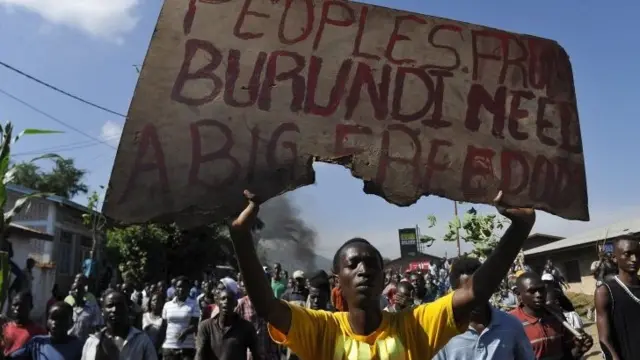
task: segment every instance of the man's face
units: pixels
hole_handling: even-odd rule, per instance
[[[294,280],[295,289],[299,291],[300,290],[304,289],[306,286],[306,282],[305,278],[301,277],[299,277],[295,279]]]
[[[309,299],[310,305],[312,310],[325,310],[329,300],[329,294],[322,290],[318,288],[311,286],[309,289]]]
[[[28,320],[31,309],[31,305],[28,296],[17,295],[13,299],[11,308],[13,313],[16,319],[23,320]]]
[[[130,296],[133,294],[134,290],[134,285],[131,283],[125,283],[122,288],[122,291],[125,295]]]
[[[77,301],[84,299],[85,291],[83,284],[78,282],[74,282],[72,285],[70,292],[70,295]]]
[[[189,294],[189,283],[184,280],[180,280],[176,282],[175,291],[176,298],[181,301],[185,301],[187,298]]]
[[[621,240],[616,243],[614,251],[615,261],[617,264],[619,269],[627,273],[631,273],[636,274],[638,271],[638,261],[640,258],[640,242],[631,240]]]
[[[396,293],[394,297],[396,309],[401,310],[406,308],[410,306],[411,301],[413,298],[413,289],[409,286],[402,285],[398,287],[398,288]]]
[[[60,339],[65,337],[71,327],[73,322],[72,318],[72,314],[70,311],[66,311],[61,307],[55,306],[51,308],[47,321],[47,328],[50,334],[53,338]]]
[[[384,278],[382,265],[376,251],[372,246],[362,243],[354,243],[343,249],[340,258],[338,277],[342,291],[349,306],[357,306],[366,302],[376,301],[382,292],[384,284]]]
[[[237,305],[237,301],[234,295],[228,290],[225,289],[218,291],[218,295],[216,298],[216,303],[220,310],[220,313],[228,316],[232,314]]]
[[[525,306],[535,311],[541,310],[545,304],[546,300],[546,288],[544,284],[539,277],[530,278],[524,279],[520,285],[518,286],[518,290],[521,301]]]
[[[103,311],[103,315],[107,323],[113,326],[118,325],[126,324],[128,321],[128,307],[125,295],[124,294],[115,292],[107,295],[104,301]]]
[[[203,293],[207,295],[209,295],[211,293],[212,289],[212,282],[204,282],[203,285]]]
[[[420,275],[416,274],[412,274],[410,278],[411,283],[415,290],[415,291],[420,292],[425,289],[425,283],[424,278]]]

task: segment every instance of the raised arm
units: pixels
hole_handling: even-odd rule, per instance
[[[609,326],[610,322],[609,316],[609,312],[611,309],[611,301],[608,286],[601,286],[596,289],[594,303],[595,301],[596,315],[596,322],[598,334],[598,339],[599,341],[606,360],[619,360],[620,358],[613,346],[613,343]]]
[[[240,269],[244,282],[246,291],[254,306],[257,314],[268,321],[271,325],[284,334],[288,334],[292,317],[290,308],[284,303],[275,298],[271,287],[268,281],[256,252],[251,231],[256,219],[259,208],[259,204],[254,195],[245,190],[245,195],[250,203],[230,226],[230,232]]]
[[[501,191],[494,201],[500,213],[510,219],[511,223],[494,250],[481,266],[473,275],[470,281],[463,288],[456,290],[453,296],[453,312],[457,324],[464,324],[468,322],[471,311],[477,306],[487,302],[503,280],[529,234],[535,222],[535,213],[534,209],[516,208],[510,208],[506,209],[502,207],[502,193]]]

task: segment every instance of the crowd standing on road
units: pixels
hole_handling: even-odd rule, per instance
[[[292,269],[291,276],[279,263],[268,267],[260,263],[253,244],[253,222],[260,204],[247,192],[249,205],[230,228],[240,270],[236,275],[201,281],[181,276],[166,282],[139,284],[126,281],[112,288],[106,286],[95,296],[85,274],[77,274],[67,297],[61,297],[56,285],[47,306],[46,324],[35,323],[29,316],[34,301],[28,288],[16,293],[11,300],[10,317],[2,320],[2,354],[9,359],[60,360],[94,360],[111,359],[134,360],[230,360],[251,359],[272,360],[448,359],[520,360],[579,359],[593,346],[593,339],[582,330],[582,321],[564,292],[565,280],[550,260],[539,275],[524,264],[520,250],[534,223],[535,213],[529,209],[499,209],[512,223],[493,253],[485,259],[462,257],[431,264],[428,269],[409,271],[384,268],[382,254],[365,239],[355,238],[344,243],[335,254],[330,273],[320,270],[310,273]],[[598,337],[606,359],[626,360],[640,358],[640,322],[637,316],[640,305],[637,261],[640,256],[640,244],[631,238],[616,241],[612,257],[604,256],[592,269],[598,282],[593,313],[597,321]]]

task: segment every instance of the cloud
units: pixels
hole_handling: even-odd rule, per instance
[[[117,147],[119,143],[122,132],[122,125],[112,121],[108,121],[101,127],[100,139],[107,142],[111,145]]]
[[[71,28],[85,32],[91,35],[120,43],[123,41],[123,35],[134,29],[139,19],[133,13],[141,0],[0,0],[0,5],[5,5],[10,9],[14,7],[22,8],[36,13],[50,23],[67,26]]]

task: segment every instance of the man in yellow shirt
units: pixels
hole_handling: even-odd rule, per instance
[[[270,334],[274,341],[289,347],[301,360],[402,360],[430,359],[453,337],[466,329],[472,310],[480,304],[485,304],[504,277],[535,222],[535,212],[531,209],[499,209],[502,214],[511,220],[511,224],[491,255],[464,286],[434,302],[396,313],[382,312],[379,301],[384,285],[383,260],[379,251],[366,240],[359,238],[351,239],[338,249],[333,260],[333,270],[342,286],[342,290],[348,306],[348,312],[336,312],[316,311],[289,304],[275,298],[268,282],[262,274],[263,270],[253,244],[252,231],[259,208],[259,202],[252,193],[245,191],[249,204],[229,228],[248,295],[254,305],[257,314],[268,321]],[[496,197],[496,205],[501,205],[502,193]]]

